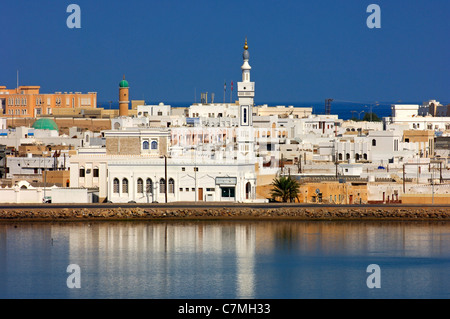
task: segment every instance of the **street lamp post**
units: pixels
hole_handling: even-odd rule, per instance
[[[357,112],[358,114],[358,120],[360,120],[360,115],[366,111],[362,110],[361,112]]]

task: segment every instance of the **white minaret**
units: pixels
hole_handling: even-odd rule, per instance
[[[249,58],[247,39],[245,41],[243,56],[244,63],[241,67],[242,71],[242,82],[238,82],[239,115],[240,119],[239,123],[237,141],[238,143],[239,155],[245,159],[245,161],[251,161],[254,157],[254,136],[252,118],[252,114],[254,103],[254,89],[255,85],[254,82],[250,82],[250,72],[251,68],[248,62]]]
[[[250,82],[250,73],[251,67],[248,62],[249,58],[249,54],[248,50],[247,39],[245,41],[243,56],[244,63],[241,67],[242,71],[242,82],[238,82],[238,92],[240,116],[240,126],[252,126],[252,111],[254,104],[254,91],[255,86],[254,82]]]

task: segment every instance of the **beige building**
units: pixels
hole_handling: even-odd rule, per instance
[[[403,133],[403,142],[414,143],[418,144],[418,151],[420,157],[434,157],[434,136],[435,134],[433,130],[404,130]]]
[[[97,104],[97,92],[92,92],[85,93],[77,92],[66,92],[44,93],[40,93],[40,86],[20,86],[14,89],[7,89],[6,86],[0,86],[0,116],[7,117],[23,118],[36,117],[53,114],[54,110],[62,109],[91,108],[96,108]]]

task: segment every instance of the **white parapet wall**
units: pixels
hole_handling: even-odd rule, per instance
[[[52,203],[89,203],[90,201],[88,194],[88,190],[85,188],[53,188],[51,195]]]
[[[44,197],[51,200],[52,203],[88,203],[92,202],[92,194],[89,193],[87,188],[60,188],[55,186],[43,188],[44,187],[34,187],[25,181],[20,181],[17,185],[10,187],[0,188],[0,203],[41,203],[44,201]]]

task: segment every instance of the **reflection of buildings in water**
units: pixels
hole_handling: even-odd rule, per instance
[[[255,263],[256,231],[254,224],[245,224],[241,225],[236,225],[236,245],[237,267],[237,294],[236,298],[254,298],[255,287],[254,286],[255,273],[254,272]]]
[[[347,254],[359,253],[363,251],[383,251],[386,246],[404,249],[406,254],[413,252],[420,255],[427,255],[435,252],[440,247],[432,244],[436,236],[440,236],[440,232],[435,233],[431,224],[427,227],[420,223],[396,222],[330,222],[326,221],[312,222],[300,222],[291,221],[285,222],[250,223],[205,222],[191,223],[184,222],[178,223],[136,223],[100,224],[92,223],[89,227],[69,226],[71,231],[61,231],[60,225],[53,227],[51,233],[32,232],[36,235],[58,239],[68,235],[71,256],[75,258],[78,251],[97,250],[100,254],[116,250],[122,254],[126,252],[140,255],[151,250],[153,253],[166,252],[180,252],[213,253],[220,254],[237,252],[238,256],[269,252],[277,249],[277,242],[284,241],[291,241],[291,248],[305,252],[314,252],[318,250],[327,253],[335,253],[341,251]]]
[[[255,223],[256,253],[271,252],[281,248],[286,248],[308,254],[314,254],[318,253],[356,255],[363,253],[390,254],[394,251],[402,251],[402,256],[425,256],[444,253],[442,245],[436,245],[436,236],[442,236],[441,231],[435,232],[433,227],[434,223],[398,221],[399,222],[381,221],[282,221],[274,223]]]
[[[236,259],[236,276],[237,292],[240,297],[253,297],[253,272],[255,252],[255,228],[252,224],[196,222],[164,222],[162,223],[95,223],[69,226],[69,262],[84,266],[96,266],[95,273],[96,281],[120,284],[120,273],[125,272],[128,277],[134,273],[139,274],[146,273],[150,275],[152,281],[160,282],[162,287],[171,285],[169,278],[175,276],[188,276],[196,271],[195,267],[209,271],[213,267],[212,271],[219,270],[228,271],[230,260]],[[215,278],[219,288],[228,284],[223,278]],[[185,279],[195,281],[195,277]]]
[[[378,256],[393,256],[410,257],[448,254],[449,248],[445,241],[445,233],[449,228],[435,228],[432,223],[384,222],[332,222],[326,221],[312,222],[308,221],[266,222],[206,222],[93,223],[89,225],[77,224],[60,227],[65,230],[60,235],[50,234],[54,237],[63,236],[63,233],[69,234],[69,261],[91,269],[93,265],[97,267],[91,275],[100,283],[105,282],[112,286],[130,285],[130,281],[137,287],[151,283],[163,290],[162,295],[170,296],[180,283],[173,278],[187,282],[192,286],[204,288],[206,278],[213,280],[215,289],[219,292],[229,288],[230,273],[235,279],[236,298],[254,298],[256,290],[256,264],[258,255],[272,255],[280,249],[288,249],[290,253],[299,253],[307,255]],[[121,272],[128,282],[122,283]],[[142,283],[143,275],[148,282]]]
[[[211,290],[212,285],[220,298],[220,292],[227,291],[239,298],[254,298],[257,291],[256,283],[262,280],[263,274],[257,272],[257,261],[265,259],[264,255],[275,259],[281,248],[291,254],[355,257],[411,257],[448,256],[450,251],[449,242],[450,225],[433,222],[398,222],[382,221],[368,222],[358,221],[350,222],[308,221],[230,222],[226,221],[212,222],[151,222],[35,223],[18,224],[16,229],[13,224],[5,223],[0,225],[0,269],[7,269],[0,276],[6,278],[8,274],[29,272],[30,267],[35,266],[39,269],[49,269],[48,274],[61,271],[64,285],[65,267],[71,263],[80,265],[82,273],[82,287],[97,297],[107,296],[128,297],[120,295],[116,290],[122,286],[124,293],[136,291],[145,297],[148,290],[157,288],[158,297],[171,296],[181,287],[193,287],[191,291]],[[405,267],[403,277],[408,278],[421,278],[425,289],[432,289],[425,283],[433,281],[433,273],[420,267]],[[296,269],[296,284],[309,280],[300,269]],[[340,274],[343,278],[352,278],[351,272]],[[298,264],[297,266],[307,270],[308,265]]]

